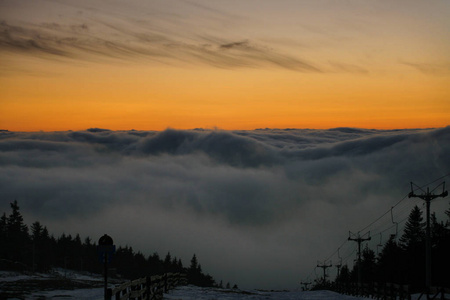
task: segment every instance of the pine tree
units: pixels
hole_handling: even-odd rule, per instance
[[[84,270],[91,272],[98,272],[102,269],[102,265],[100,264],[99,263],[97,248],[95,244],[93,244],[91,238],[87,237],[86,237],[84,241],[82,249],[83,249],[82,253],[83,269]]]
[[[378,257],[377,268],[377,281],[387,283],[404,283],[404,276],[405,272],[403,263],[404,251],[396,242],[394,238],[396,236],[391,236],[391,238],[387,241]]]
[[[160,258],[158,253],[154,252],[153,254],[149,256],[147,260],[148,262],[149,268],[151,275],[153,275],[160,274],[164,272],[164,268],[163,263]]]
[[[431,226],[432,248],[432,279],[434,285],[442,286],[446,286],[450,281],[450,274],[448,271],[450,268],[450,261],[449,257],[450,249],[450,209],[444,211],[448,218],[445,222],[438,222],[434,213],[431,216]]]
[[[340,284],[345,285],[349,284],[351,279],[350,276],[350,271],[347,265],[343,265],[341,268],[339,276],[336,278],[336,282],[337,282]]]
[[[182,259],[178,259],[177,266],[177,271],[179,272],[183,272],[183,264],[181,260]]]
[[[43,226],[39,223],[41,222],[35,221],[31,226],[31,238],[33,242],[35,242],[40,239],[42,234],[43,228]]]
[[[365,282],[369,282],[369,283],[374,281],[375,273],[375,268],[376,264],[375,255],[374,251],[370,249],[366,246],[363,251],[362,254],[361,267],[362,277],[362,281]]]
[[[188,270],[187,274],[188,278],[188,282],[191,284],[204,287],[211,287],[216,285],[216,284],[213,278],[208,274],[203,274],[202,268],[197,259],[196,255],[194,254],[191,260],[191,264]]]
[[[80,235],[78,234],[77,233],[71,244],[71,249],[70,254],[73,258],[73,263],[71,267],[76,270],[84,271],[83,270],[83,264],[82,249],[83,247]]]
[[[19,206],[17,202],[17,200],[14,201],[14,202],[10,204],[12,211],[8,218],[7,223],[9,233],[15,234],[17,233],[24,232],[28,233],[28,229],[26,225],[24,224],[22,215],[21,215]]]
[[[171,273],[172,272],[176,272],[180,271],[178,269],[178,259],[175,257],[173,257],[170,268]]]
[[[416,288],[421,290],[424,286],[425,280],[425,227],[426,225],[423,221],[422,212],[418,206],[416,205],[411,211],[405,226],[404,232],[400,240],[401,246],[404,251],[403,259],[405,259],[404,269],[405,283],[410,284]]]
[[[43,228],[41,224],[37,221],[31,225],[31,229],[32,251],[32,270],[36,270],[40,269],[41,262],[40,262],[42,254],[41,255],[42,247],[42,236]]]
[[[10,260],[19,262],[24,263],[28,262],[27,259],[29,260],[28,254],[29,250],[29,243],[28,228],[24,222],[16,199],[14,202],[10,204],[12,212],[7,219],[7,255]]]
[[[193,270],[197,270],[198,264],[197,258],[195,254],[194,254],[191,260],[190,268],[188,269]]]
[[[433,248],[438,247],[439,243],[443,241],[448,233],[448,230],[445,225],[443,221],[439,222],[436,217],[436,214],[433,212],[431,215],[431,238],[432,246]]]
[[[171,272],[172,270],[172,258],[170,253],[169,251],[166,255],[165,260],[164,258],[164,262],[163,265],[164,263],[165,272]]]
[[[422,213],[419,207],[416,205],[412,210],[409,215],[408,219],[406,223],[403,235],[400,239],[400,243],[402,247],[406,250],[417,247],[423,243],[425,239],[425,227],[426,225],[423,220]]]
[[[6,213],[3,213],[2,217],[0,219],[0,245],[6,245],[4,246],[0,246],[0,259],[6,259],[7,257],[7,248],[6,246],[8,241],[7,240],[7,236],[8,232],[7,231],[7,220]]]
[[[191,263],[187,273],[187,278],[189,283],[195,285],[199,285],[200,279],[200,275],[198,261],[196,255],[194,254],[191,260]]]

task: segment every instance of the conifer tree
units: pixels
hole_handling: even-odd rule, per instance
[[[172,268],[171,265],[172,267],[172,258],[170,253],[169,251],[166,255],[166,256],[164,260],[164,267],[166,272],[170,272]]]
[[[376,264],[375,255],[374,251],[370,249],[366,246],[362,252],[361,268],[362,276],[362,281],[365,282],[369,282],[369,283],[373,281],[375,276],[375,268]]]
[[[0,245],[5,245],[2,247],[0,247],[0,259],[6,259],[7,257],[7,246],[6,248],[7,242],[7,220],[6,213],[3,213],[2,217],[0,219]]]
[[[425,227],[426,225],[423,221],[422,212],[418,206],[416,205],[411,211],[405,226],[403,234],[400,239],[401,246],[404,251],[404,257],[405,261],[404,268],[405,283],[410,284],[419,289],[423,288],[425,281]]]
[[[441,242],[443,242],[447,234],[448,230],[445,225],[443,221],[439,222],[436,217],[436,213],[432,213],[431,216],[431,238],[432,246],[433,248],[438,247]]]
[[[31,225],[31,229],[32,251],[32,269],[34,270],[41,269],[41,262],[42,252],[41,254],[43,244],[42,243],[42,236],[43,228],[41,224],[37,221]]]
[[[351,278],[350,271],[347,265],[343,265],[341,268],[339,276],[336,278],[336,282],[337,282],[340,284],[346,285],[350,283]]]
[[[190,268],[188,269],[193,270],[197,270],[198,264],[197,258],[195,254],[194,254],[191,260]]]
[[[450,274],[448,270],[450,269],[450,261],[449,257],[450,249],[450,209],[444,211],[448,218],[445,222],[438,222],[436,217],[434,213],[432,214],[431,219],[432,252],[432,276],[433,284],[439,286],[447,286],[450,281]]]
[[[29,243],[28,228],[24,222],[16,199],[14,202],[10,204],[12,212],[7,219],[7,238],[6,242],[7,248],[7,255],[10,260],[19,262],[24,263],[26,262],[29,247]]]
[[[409,215],[408,219],[405,226],[404,232],[400,240],[401,246],[406,250],[417,247],[424,242],[425,238],[425,227],[426,225],[423,220],[422,212],[418,206],[416,205],[412,210]]]
[[[199,267],[197,258],[195,254],[193,254],[193,257],[192,257],[190,266],[188,270],[187,277],[188,275],[188,282],[195,285],[199,285],[200,277],[200,275],[198,267]]]
[[[377,270],[377,281],[387,283],[403,283],[404,279],[402,275],[405,273],[403,261],[403,250],[397,243],[394,238],[396,236],[391,236],[389,240],[387,241],[378,257]]]
[[[195,254],[194,254],[191,260],[191,264],[189,268],[187,273],[188,277],[188,282],[195,285],[199,286],[208,287],[215,286],[216,284],[214,280],[211,276],[207,274],[203,274],[201,265],[199,263]]]
[[[183,264],[181,260],[182,259],[178,259],[177,266],[178,272],[182,272],[184,268],[183,269]]]
[[[5,212],[0,219],[0,259],[5,259],[0,268],[15,269],[20,265],[22,269],[32,269],[38,271],[46,271],[53,267],[62,267],[75,270],[87,270],[93,272],[101,272],[102,264],[99,260],[96,244],[88,237],[82,242],[79,233],[73,238],[71,234],[62,233],[58,238],[49,235],[47,228],[37,221],[30,226],[31,235],[28,234],[28,228],[25,224],[16,200],[11,205],[12,212],[8,217]],[[118,273],[128,279],[136,279],[144,276],[160,274],[167,272],[181,272],[188,271],[188,279],[191,283],[201,286],[215,286],[215,280],[208,274],[204,274],[195,254],[192,256],[190,269],[185,269],[181,260],[172,255],[168,252],[163,262],[156,252],[146,259],[141,252],[135,253],[131,247],[127,246],[123,247],[119,246],[110,265],[116,268]]]

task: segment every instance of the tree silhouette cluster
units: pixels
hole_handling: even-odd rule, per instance
[[[426,223],[423,218],[421,209],[416,205],[411,211],[408,218],[402,235],[397,242],[396,235],[392,235],[378,255],[366,246],[362,252],[361,267],[362,279],[363,283],[373,283],[371,282],[406,284],[410,285],[413,291],[422,291],[425,285],[425,251]],[[436,286],[448,286],[450,282],[450,262],[449,258],[450,248],[450,208],[445,212],[447,220],[439,222],[434,213],[431,216],[431,222],[430,226],[431,232],[432,254],[432,284]],[[347,284],[351,282],[357,282],[358,264],[356,262],[351,271],[346,264],[341,269],[339,276],[335,280],[335,284]]]
[[[96,243],[87,237],[82,241],[78,234],[74,237],[64,234],[57,238],[49,234],[47,228],[37,221],[32,224],[29,229],[21,215],[18,203],[15,201],[10,204],[12,211],[8,217],[4,212],[0,220],[0,269],[23,271],[28,270],[46,272],[58,267],[68,269],[98,273],[102,273],[103,265],[99,256]],[[141,252],[136,252],[129,246],[118,246],[109,267],[125,278],[132,279],[171,272],[182,272],[187,274],[188,283],[200,286],[218,286],[212,276],[203,273],[200,265],[194,253],[189,268],[184,267],[182,261],[168,252],[163,260],[156,252],[147,257]]]

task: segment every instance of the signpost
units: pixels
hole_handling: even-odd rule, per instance
[[[116,249],[114,244],[113,246],[113,239],[109,236],[105,234],[99,239],[97,249],[99,257],[100,262],[104,262],[104,299],[107,300],[111,298],[110,292],[107,287],[107,275],[108,271],[107,264],[111,262],[112,257]]]

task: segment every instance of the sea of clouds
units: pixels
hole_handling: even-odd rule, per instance
[[[356,233],[404,197],[410,190],[410,181],[422,186],[448,174],[450,170],[450,127],[434,129],[379,130],[343,128],[323,130],[301,129],[266,129],[243,131],[204,130],[116,131],[94,128],[81,131],[47,132],[0,132],[0,212],[10,213],[9,203],[17,199],[27,224],[38,220],[56,235],[78,233],[96,239],[106,232],[113,237],[117,245],[128,245],[148,255],[156,251],[162,255],[169,251],[187,264],[195,252],[204,270],[217,278],[251,288],[270,288],[293,287],[312,270],[317,262],[334,252],[351,230]],[[439,216],[449,207],[447,198],[431,204]],[[408,199],[403,216],[415,204],[421,205],[420,200]]]

